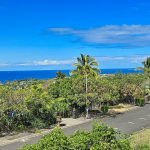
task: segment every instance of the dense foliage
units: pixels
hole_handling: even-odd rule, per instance
[[[14,81],[8,82],[4,84],[0,85],[0,132],[13,131],[20,130],[24,130],[30,127],[33,128],[33,127],[40,128],[47,127],[55,122],[54,112],[56,112],[60,115],[64,117],[70,117],[72,113],[72,109],[75,107],[80,107],[85,106],[86,88],[86,75],[74,75],[74,76],[61,79],[40,80],[32,79],[34,80]],[[109,75],[106,77],[100,75],[96,80],[93,76],[88,76],[87,89],[87,98],[86,105],[97,105],[101,106],[110,105],[121,102],[122,103],[133,103],[135,98],[142,98],[144,94],[149,94],[149,86],[145,86],[145,81],[149,80],[148,79],[148,75],[143,73],[132,74],[128,74],[116,73],[117,74]]]
[[[129,141],[127,140],[117,140],[116,135],[116,134],[120,134],[120,131],[118,131],[114,130],[111,126],[110,129],[107,125],[100,123],[96,121],[92,123],[93,128],[91,132],[89,132],[83,129],[80,131],[78,130],[73,134],[69,136],[66,136],[60,128],[55,128],[57,129],[52,130],[50,134],[44,135],[42,137],[38,142],[38,143],[33,145],[27,144],[22,148],[19,150],[39,150],[43,149],[56,150],[81,150],[110,150],[114,149],[121,150],[125,149],[126,150],[131,150]]]

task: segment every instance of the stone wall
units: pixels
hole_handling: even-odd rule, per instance
[[[149,102],[150,102],[150,95],[148,95],[144,97],[146,103]]]
[[[96,105],[92,104],[92,106],[91,110],[100,110],[100,106],[98,105]]]

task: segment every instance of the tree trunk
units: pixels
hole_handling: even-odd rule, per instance
[[[101,99],[100,101],[100,113],[101,111]]]

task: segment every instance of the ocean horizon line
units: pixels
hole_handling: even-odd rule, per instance
[[[0,72],[3,71],[1,72],[6,71],[52,71],[52,69],[47,70],[49,69],[45,70],[41,70],[43,69],[39,70],[0,70]],[[98,69],[102,70],[101,69],[129,69],[127,70],[132,69],[132,70],[136,68],[102,68],[100,69],[99,67]],[[65,70],[63,71],[68,70],[74,70],[72,69],[56,69],[53,71],[62,71]]]
[[[35,79],[33,78],[40,79],[51,79],[55,77],[56,77],[56,72],[61,71],[62,73],[66,73],[66,75],[70,77],[69,73],[71,69],[69,70],[30,70],[26,71],[28,70],[16,71],[0,71],[0,81],[3,83],[5,83],[5,81],[12,81],[17,80],[30,79],[28,78]],[[116,68],[114,69],[101,69],[100,68],[101,72],[99,75],[109,74],[113,74],[118,72],[119,73],[121,72],[122,74],[133,73],[143,73],[143,71],[135,71],[135,69],[133,68]]]

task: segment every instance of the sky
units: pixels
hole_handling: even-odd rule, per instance
[[[142,62],[148,57],[150,57],[150,0],[72,0],[12,0],[0,0],[0,71],[31,70],[67,70],[74,69],[71,65],[77,61],[77,57],[80,57],[80,54],[89,55],[94,58],[99,64],[99,69],[122,68],[129,68],[142,67]]]

